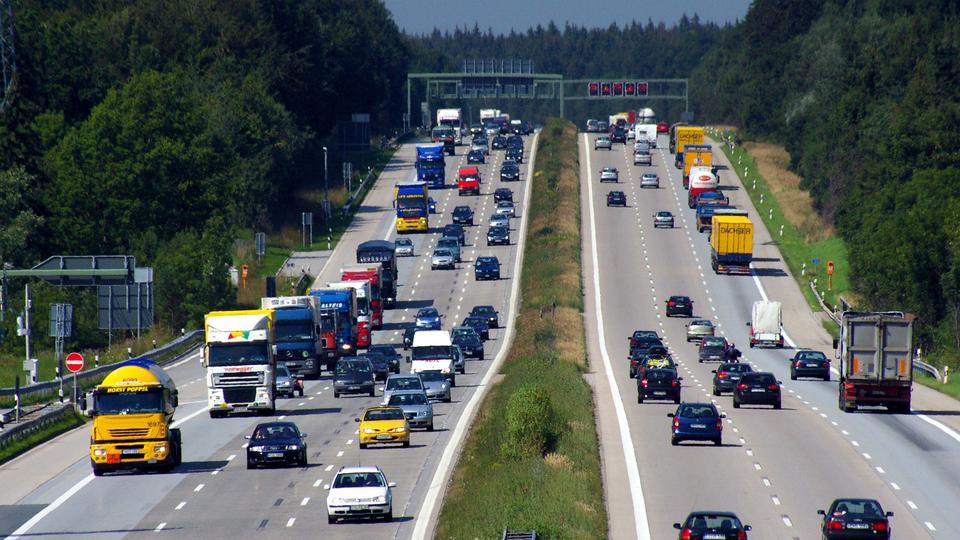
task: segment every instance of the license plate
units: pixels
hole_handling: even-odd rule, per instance
[[[709,533],[705,534],[701,537],[705,540],[724,540],[728,537],[724,534]]]
[[[845,528],[852,529],[867,529],[871,526],[870,525],[866,523],[848,523]]]
[[[358,390],[361,388],[358,386],[349,386],[348,389],[351,390]]]
[[[814,363],[808,363],[804,365],[809,368],[815,368],[819,367],[818,364]]]
[[[269,458],[280,458],[284,457],[284,454],[282,453],[268,453],[267,456]]]
[[[667,393],[664,391],[654,391],[653,394],[656,395],[664,395]]]
[[[349,508],[353,511],[363,511],[368,509],[370,507],[367,505],[353,505]]]
[[[691,424],[690,428],[701,429],[705,429],[707,426],[704,424]]]
[[[761,388],[755,388],[751,390],[751,392],[760,393],[764,392],[765,390]]]
[[[385,434],[379,434],[381,435],[377,435],[376,438],[378,440],[389,440],[393,438],[389,435]]]
[[[138,449],[123,449],[121,454],[128,455],[135,454],[139,454],[141,451]]]

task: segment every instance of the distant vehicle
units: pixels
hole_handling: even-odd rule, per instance
[[[738,517],[733,512],[699,511],[690,512],[683,524],[674,522],[673,527],[681,531],[677,540],[704,540],[708,539],[725,540],[747,540],[747,532],[751,531],[751,525],[743,525]]]
[[[518,135],[513,135],[507,139],[506,148],[517,148],[523,150],[524,146],[524,142],[522,137]]]
[[[405,329],[402,337],[403,341],[403,349],[406,350],[410,348],[413,341],[414,335],[417,331],[422,329],[415,326],[410,326]]]
[[[634,154],[634,165],[643,165],[652,166],[652,155],[647,151],[636,151]]]
[[[648,172],[641,175],[640,187],[645,188],[649,187],[656,188],[660,188],[659,177],[656,173]]]
[[[430,307],[419,308],[415,318],[415,323],[418,328],[430,330],[439,330],[441,327],[441,316],[436,308]]]
[[[750,265],[752,259],[753,237],[753,225],[749,217],[729,215],[720,215],[713,213],[710,238],[711,252],[711,268],[718,274],[730,274],[747,275],[751,274]]]
[[[593,119],[587,119],[585,127],[585,131],[589,133],[598,132],[598,124],[597,120]]]
[[[345,358],[337,362],[333,379],[334,398],[339,398],[341,394],[366,393],[371,397],[375,397],[376,393],[374,369],[370,361],[365,359]]]
[[[752,367],[746,363],[723,362],[716,369],[712,371],[714,375],[713,380],[713,396],[719,396],[724,392],[733,392],[736,385],[744,374],[753,372]]]
[[[452,342],[460,347],[464,355],[475,358],[480,360],[484,360],[484,345],[482,340],[474,328],[461,326],[454,329],[452,333]]]
[[[437,201],[432,197],[428,197],[428,212],[432,214],[437,212]]]
[[[485,156],[489,154],[486,138],[474,138],[471,143],[471,147],[468,153],[478,152]]]
[[[440,370],[428,370],[418,373],[424,386],[427,397],[431,400],[438,400],[446,402],[451,402],[451,384],[449,379]]]
[[[750,347],[772,347],[781,348],[785,345],[782,330],[782,310],[780,302],[762,300],[754,302],[752,307],[751,320],[746,324],[750,329]]]
[[[494,213],[490,215],[488,222],[491,227],[501,227],[505,228],[509,230],[510,222],[510,217],[505,215]]]
[[[442,248],[450,250],[454,257],[454,262],[461,262],[461,251],[459,242],[457,238],[450,236],[442,236],[437,243],[437,248]]]
[[[686,338],[687,342],[694,341],[698,341],[707,336],[714,336],[715,332],[715,328],[712,322],[706,319],[697,319],[699,320],[694,320],[687,324]]]
[[[366,352],[358,354],[355,358],[369,360],[373,369],[375,380],[381,380],[385,381],[391,371],[390,361],[388,357],[379,352],[366,350]]]
[[[603,167],[600,171],[600,182],[612,181],[616,183],[619,182],[619,171],[614,167]]]
[[[457,238],[461,246],[465,246],[465,231],[461,225],[453,223],[455,224],[448,224],[443,227],[441,234],[444,237],[452,237]]]
[[[391,395],[396,392],[411,391],[424,391],[424,386],[418,374],[411,374],[395,374],[388,377],[384,387],[383,400],[383,404],[387,404]]]
[[[825,381],[829,381],[831,377],[830,368],[830,361],[824,353],[818,351],[808,350],[800,350],[791,358],[790,375],[791,380],[796,380],[802,377],[810,377],[819,378]]]
[[[471,164],[475,164],[479,163],[481,164],[485,163],[485,155],[482,151],[478,150],[471,150],[467,157],[467,162]]]
[[[682,315],[689,317],[693,317],[693,302],[689,297],[685,296],[675,295],[666,300],[666,316],[668,317]]]
[[[431,270],[444,269],[455,269],[456,258],[453,252],[447,248],[439,248],[435,249],[431,258]]]
[[[721,362],[725,360],[728,346],[728,342],[724,337],[718,336],[709,336],[703,338],[700,342],[698,353],[698,362],[713,361],[717,361]]]
[[[626,130],[618,127],[618,128],[614,129],[610,136],[611,143],[617,143],[626,144]]]
[[[743,404],[765,404],[772,405],[774,409],[781,409],[781,390],[780,383],[772,373],[753,372],[744,374],[734,388],[733,399],[733,408],[739,408]]]
[[[520,169],[515,161],[505,161],[501,167],[500,172],[500,177],[501,181],[520,181]]]
[[[674,217],[670,211],[658,211],[653,215],[654,221],[654,227],[659,228],[663,227],[670,228],[674,228]]]
[[[495,206],[494,212],[501,215],[505,215],[511,217],[516,217],[515,212],[515,204],[511,201],[501,201],[496,203],[496,208]]]
[[[826,540],[868,539],[874,540],[889,540],[891,536],[891,530],[888,518],[894,516],[893,512],[883,510],[879,502],[873,499],[835,499],[827,510],[817,510],[817,514],[823,516],[821,528],[823,537]]]
[[[452,214],[453,223],[464,225],[474,225],[474,210],[469,206],[461,205],[455,207]]]
[[[249,470],[263,465],[280,464],[292,464],[303,467],[307,465],[307,446],[305,440],[306,434],[301,432],[294,422],[265,422],[257,425],[252,434],[245,437],[250,441],[247,447],[246,465]]]
[[[295,376],[291,374],[286,365],[278,364],[276,370],[276,392],[278,396],[293,397],[295,393],[302,397],[304,392],[302,376]]]
[[[635,366],[631,359],[631,370],[633,378],[644,378],[648,370],[655,369],[668,369],[677,370],[676,364],[672,357],[666,349],[657,347],[650,347],[646,352],[636,355],[638,360]]]
[[[524,153],[522,148],[507,148],[505,155],[505,159],[512,160],[518,163],[523,163],[524,159]]]
[[[840,338],[834,342],[837,347],[837,356],[840,360],[839,407],[845,412],[851,412],[861,405],[884,405],[889,412],[909,414],[911,398],[914,348],[912,342],[913,320],[898,312],[844,312],[841,319]],[[877,359],[873,362],[859,360],[857,359]]]
[[[513,201],[513,192],[508,188],[497,188],[494,193],[494,202],[498,203],[502,201]]]
[[[595,150],[604,149],[608,150],[612,150],[612,143],[611,138],[607,135],[601,135],[595,139],[594,146]]]
[[[497,150],[501,150],[506,148],[507,138],[501,135],[498,135],[493,138],[491,145],[492,149]]]
[[[452,352],[452,361],[453,367],[456,372],[461,374],[465,374],[466,363],[465,360],[465,356],[461,348],[457,344],[453,343],[451,348]]]
[[[460,325],[474,328],[483,341],[489,340],[489,322],[487,318],[482,316],[467,316]]]
[[[681,402],[681,385],[682,377],[678,376],[676,370],[672,369],[649,369],[645,371],[643,378],[637,378],[637,402],[642,404],[646,400],[671,400],[678,404]]]
[[[713,403],[681,403],[674,413],[670,413],[666,416],[673,418],[671,433],[671,444],[675,446],[686,440],[711,441],[717,446],[722,445],[722,420],[726,416],[719,412]]]
[[[386,406],[378,406],[365,409],[359,418],[354,419],[359,423],[359,449],[365,449],[371,444],[382,444],[399,443],[405,448],[410,446],[410,428],[403,411],[400,407]]]
[[[458,194],[462,196],[466,194],[480,195],[480,190],[481,176],[478,167],[461,167],[458,172]]]
[[[487,246],[498,245],[510,245],[510,232],[508,228],[503,226],[492,226],[488,229],[487,236]]]
[[[628,337],[629,345],[629,349],[632,350],[642,347],[647,346],[646,344],[653,342],[662,346],[663,344],[657,332],[652,330],[636,330]]]
[[[477,281],[490,279],[495,280],[500,280],[500,263],[497,257],[493,256],[482,256],[477,258],[475,264],[475,278]]]
[[[597,131],[603,133],[607,132],[609,128],[609,124],[605,121],[599,120],[597,123]]]
[[[658,123],[657,124],[657,133],[668,133],[669,131],[669,124],[666,122],[660,122]]]
[[[424,428],[428,431],[434,431],[434,415],[432,405],[423,390],[403,391],[398,391],[391,394],[386,404],[388,406],[401,408],[410,428]]]
[[[500,324],[499,313],[492,305],[477,305],[472,308],[469,314],[471,316],[485,317],[488,320],[489,328],[499,328]]]
[[[395,254],[397,257],[404,256],[414,256],[414,246],[412,241],[408,238],[397,238],[395,242]]]
[[[622,191],[610,191],[607,195],[607,206],[626,206],[627,202],[625,193]]]

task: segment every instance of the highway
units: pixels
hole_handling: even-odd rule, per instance
[[[452,403],[435,403],[436,432],[413,431],[410,447],[358,448],[355,419],[365,407],[380,404],[381,397],[358,396],[333,397],[329,375],[306,383],[305,397],[278,400],[278,418],[294,421],[308,435],[309,466],[246,470],[244,438],[257,423],[271,418],[244,416],[213,420],[206,413],[206,389],[198,354],[167,368],[180,389],[180,406],[175,417],[183,433],[184,463],[171,474],[120,474],[96,478],[91,475],[88,454],[89,427],[78,429],[0,468],[0,478],[17,484],[0,501],[0,529],[8,538],[37,536],[53,538],[156,538],[157,531],[170,538],[234,539],[251,537],[276,538],[315,536],[326,538],[407,538],[428,536],[469,417],[500,363],[511,330],[492,330],[484,361],[467,360],[467,375],[458,375]],[[438,203],[429,234],[412,235],[416,256],[399,259],[398,309],[386,311],[384,329],[374,333],[374,343],[402,343],[402,328],[411,323],[418,307],[435,306],[443,316],[443,329],[453,328],[476,304],[492,304],[500,311],[502,324],[512,320],[512,303],[516,300],[523,220],[526,212],[536,137],[524,137],[527,160],[522,166],[522,182],[505,184],[514,190],[519,216],[511,221],[512,246],[485,247],[486,222],[495,207],[492,192],[502,185],[498,173],[504,152],[492,150],[488,164],[480,166],[484,180],[481,197],[460,197],[455,188],[430,192]],[[393,184],[414,179],[414,145],[404,145],[384,170],[319,276],[324,281],[339,281],[340,265],[355,262],[355,247],[365,240],[394,238]],[[340,467],[358,464],[381,466],[389,481],[398,483],[394,491],[394,521],[389,523],[359,521],[329,525],[326,518],[326,486]],[[450,223],[454,205],[469,204],[476,210],[475,226],[467,228],[467,245],[457,269],[430,271],[430,254],[443,224]],[[501,281],[475,283],[472,263],[478,255],[497,255],[502,263]],[[457,168],[466,164],[466,147],[458,147],[456,157],[447,157],[447,184],[455,182]]]
[[[756,228],[754,276],[717,276],[711,269],[707,235],[696,232],[693,216],[664,134],[659,137],[652,167],[632,165],[632,140],[609,151],[593,149],[594,134],[580,135],[586,316],[593,385],[596,392],[611,538],[677,538],[672,526],[694,509],[735,511],[752,528],[750,539],[820,538],[818,509],[826,508],[834,498],[859,496],[878,499],[886,510],[896,512],[890,523],[895,538],[960,538],[960,516],[955,510],[960,502],[960,440],[956,430],[957,402],[923,388],[915,388],[912,415],[894,415],[872,410],[845,415],[837,407],[836,374],[831,382],[789,379],[788,359],[793,349],[749,349],[748,327],[752,302],[765,298],[784,301],[784,324],[792,345],[822,350],[833,358],[828,336],[811,312],[733,170],[720,171],[721,187],[739,208],[748,209]],[[684,401],[714,401],[726,415],[723,447],[694,443],[671,447],[669,414],[677,406],[666,402],[636,403],[636,382],[628,377],[628,336],[636,329],[656,329],[679,362]],[[738,345],[755,370],[772,371],[783,384],[783,410],[755,407],[732,408],[730,395],[712,396],[712,363],[697,363],[696,346],[685,341],[685,318],[665,318],[665,300],[672,295],[689,295],[694,301],[695,316],[714,320],[720,334]],[[652,213],[669,209],[677,217],[674,229],[653,229]],[[628,208],[606,207],[606,193],[617,188],[627,194]],[[620,184],[599,183],[599,170],[606,165],[620,169]],[[640,172],[658,172],[660,189],[640,189]],[[716,146],[713,159],[728,164]]]

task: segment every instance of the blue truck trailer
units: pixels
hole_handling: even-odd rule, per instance
[[[444,148],[442,144],[433,144],[429,145],[420,145],[416,147],[417,156],[416,161],[417,180],[421,182],[425,182],[430,189],[441,189],[445,187],[445,167]]]

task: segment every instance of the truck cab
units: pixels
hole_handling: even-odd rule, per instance
[[[479,170],[477,167],[461,167],[458,172],[458,190],[460,195],[470,194],[479,195],[480,193],[480,188],[481,178]]]
[[[411,363],[410,372],[417,373],[424,371],[439,371],[451,382],[451,386],[456,386],[456,376],[454,364],[453,344],[449,332],[442,330],[421,330],[414,334],[410,357]]]
[[[292,306],[280,308],[274,308],[275,312],[274,316],[276,331],[277,363],[286,366],[291,375],[315,378],[320,374],[320,362],[318,358],[318,346],[319,338],[313,309],[305,306]]]

